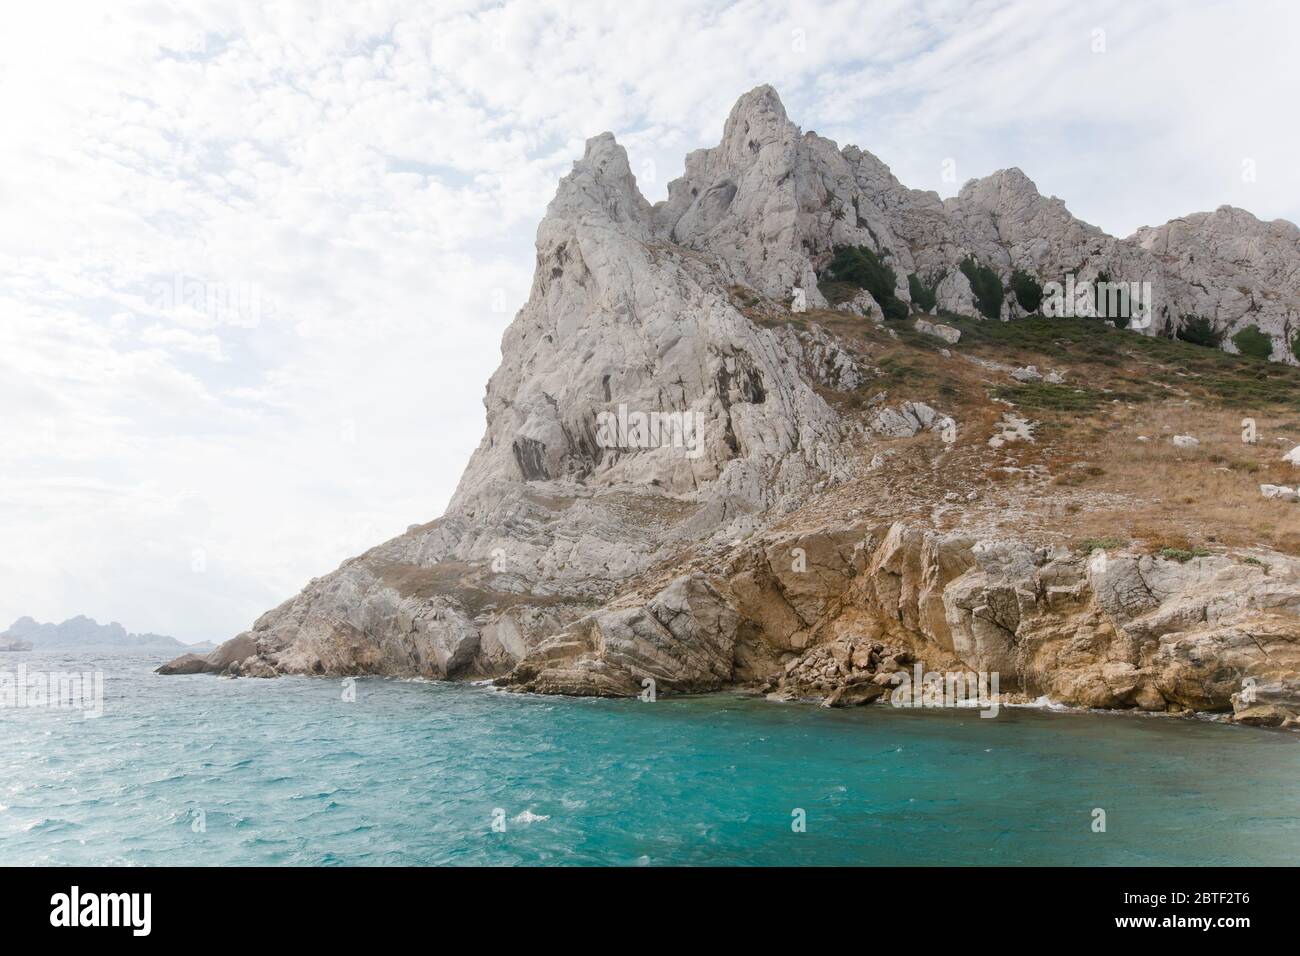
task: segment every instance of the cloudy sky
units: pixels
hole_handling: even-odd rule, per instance
[[[688,150],[715,144],[733,101],[757,83],[774,83],[795,123],[878,154],[906,184],[953,195],[964,180],[1015,164],[1078,215],[1116,234],[1228,202],[1267,218],[1300,219],[1300,126],[1294,120],[1300,22],[1295,2],[878,2],[455,2],[136,2],[69,4],[48,1],[7,7],[0,45],[0,628],[22,613],[53,621],[80,613],[190,640],[223,640],[348,556],[441,513],[483,428],[482,388],[498,361],[501,333],[528,293],[536,221],[588,135],[614,130],[650,200],[663,199]]]

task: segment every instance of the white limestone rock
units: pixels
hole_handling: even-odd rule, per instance
[[[975,304],[974,295],[969,282],[965,275],[954,264],[951,269],[940,282],[936,289],[936,308],[939,312],[974,317],[982,317]]]
[[[933,323],[924,319],[916,318],[913,327],[917,332],[939,338],[951,344],[956,344],[961,338],[960,330],[952,326],[941,323]]]
[[[1160,226],[1140,228],[1129,241],[1157,257],[1168,280],[1170,306],[1178,314],[1205,317],[1224,334],[1225,347],[1232,349],[1231,337],[1250,325],[1274,339],[1273,359],[1297,364],[1287,333],[1294,333],[1300,313],[1300,229],[1286,220],[1261,221],[1247,211],[1225,205],[1212,212],[1201,212],[1174,219]]]
[[[996,426],[994,434],[987,441],[988,447],[999,448],[1011,442],[1034,442],[1033,434],[1037,423],[1033,422],[1028,419],[1009,412],[1004,412]]]
[[[1260,492],[1263,497],[1267,499],[1294,502],[1300,500],[1300,496],[1295,488],[1270,484],[1260,484]]]
[[[774,331],[783,349],[798,361],[801,369],[810,380],[840,391],[852,391],[867,383],[871,373],[853,354],[815,322],[805,331],[786,324]]]
[[[942,415],[925,403],[906,401],[896,408],[884,408],[875,413],[870,422],[871,429],[881,436],[897,438],[914,436],[924,430],[940,430],[954,422],[950,417]]]

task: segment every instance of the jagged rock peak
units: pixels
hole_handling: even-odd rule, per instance
[[[1036,184],[1018,166],[997,170],[987,176],[969,179],[959,191],[958,198],[965,200],[978,199],[992,195],[1008,195],[1024,197],[1042,198]]]
[[[792,129],[797,135],[798,129],[790,121],[780,97],[771,85],[764,84],[754,88],[741,97],[732,109],[724,126],[722,145],[732,156],[739,157],[756,154],[765,146],[787,140]]]
[[[625,150],[609,131],[587,139],[583,157],[575,161],[571,172],[561,180],[555,197],[548,206],[547,217],[594,223],[606,221],[612,224],[630,226],[634,232],[644,233],[650,228],[651,206],[639,190]]]

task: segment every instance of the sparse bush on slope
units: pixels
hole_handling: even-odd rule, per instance
[[[1033,276],[1021,270],[1015,270],[1011,279],[1011,287],[1022,309],[1028,312],[1036,312],[1041,304],[1044,290]]]
[[[1231,339],[1241,354],[1249,357],[1266,360],[1271,357],[1273,344],[1271,338],[1259,330],[1257,326],[1252,325],[1244,328],[1235,334]]]
[[[1190,315],[1184,315],[1182,323],[1176,333],[1177,338],[1191,344],[1212,348],[1219,348],[1223,335],[1215,330],[1210,320],[1206,317]]]
[[[1128,287],[1123,284],[1116,288],[1114,298],[1108,289],[1112,281],[1108,272],[1099,272],[1094,291],[1094,300],[1097,317],[1112,321],[1117,328],[1127,328],[1131,318],[1131,305]]]
[[[934,309],[937,303],[935,289],[926,285],[915,272],[908,275],[909,291],[913,304],[922,311],[927,313]]]
[[[897,320],[906,319],[908,312],[906,304],[895,295],[897,277],[893,270],[884,264],[874,251],[865,246],[839,246],[834,249],[834,257],[823,275],[832,282],[851,284],[869,292],[881,307],[886,319]]]
[[[974,294],[979,311],[987,318],[996,319],[1000,317],[1003,294],[1003,287],[997,273],[990,268],[977,263],[973,256],[967,256],[960,264],[961,270],[968,280]]]

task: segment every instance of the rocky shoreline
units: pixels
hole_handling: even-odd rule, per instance
[[[322,655],[343,645],[318,645],[319,658],[303,657],[300,642],[277,650],[275,629],[260,626],[205,656],[187,655],[160,668],[160,673],[271,677],[281,673],[483,679],[526,692],[637,697],[651,681],[657,693],[690,693],[744,685],[780,699],[823,698],[833,707],[870,703],[894,690],[896,675],[918,662],[939,673],[996,674],[1002,699],[1026,701],[1045,696],[1068,706],[1172,713],[1227,712],[1245,724],[1300,726],[1300,650],[1295,639],[1294,610],[1300,606],[1300,561],[1275,554],[1267,568],[1224,555],[1181,561],[1144,555],[1098,552],[1085,560],[1065,550],[936,534],[897,524],[872,531],[775,537],[733,555],[711,575],[687,573],[647,597],[626,594],[620,606],[587,611],[557,633],[543,636],[517,661],[504,660],[488,669],[474,663],[485,648],[476,640],[464,666],[449,674],[409,659],[401,666],[377,666],[365,657],[372,645],[363,637],[350,647],[347,664],[327,663]]]

